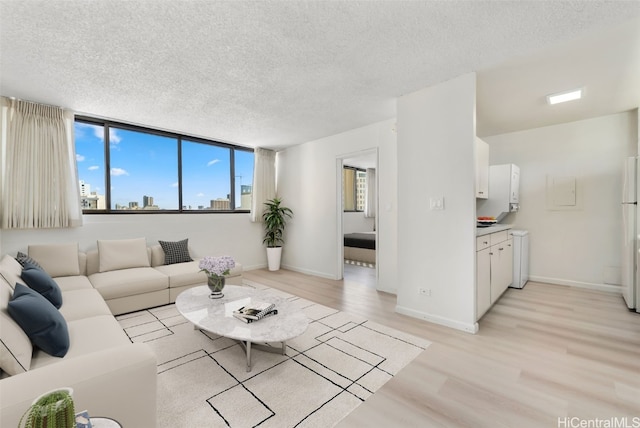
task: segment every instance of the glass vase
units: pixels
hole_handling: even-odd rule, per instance
[[[224,295],[222,291],[225,285],[225,276],[220,276],[212,275],[208,276],[208,280],[207,284],[209,289],[210,289],[211,293],[209,297],[212,299],[218,299],[223,297]]]

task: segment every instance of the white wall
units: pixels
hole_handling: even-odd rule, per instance
[[[343,215],[343,229],[344,233],[366,232],[370,232],[374,230],[374,218],[366,218],[363,212],[345,212]]]
[[[283,199],[283,203],[291,208],[295,214],[286,231],[286,243],[283,250],[283,267],[332,279],[339,279],[342,263],[340,257],[342,246],[341,232],[338,218],[342,215],[339,190],[341,171],[338,166],[339,159],[372,149],[377,149],[379,162],[377,171],[378,191],[377,229],[378,233],[378,289],[394,293],[396,289],[397,254],[396,239],[397,228],[396,205],[397,174],[396,157],[396,135],[393,131],[395,120],[388,120],[318,140],[292,147],[278,153],[278,193]]]
[[[476,76],[472,73],[402,97],[398,99],[398,290],[397,311],[409,315],[470,332],[478,331],[475,321],[475,166],[474,156]],[[430,198],[444,198],[444,211],[430,210]],[[431,296],[418,293],[420,288],[431,289]]]
[[[116,215],[85,215],[83,227],[68,229],[1,230],[2,252],[15,255],[17,251],[26,252],[28,244],[42,244],[62,242],[78,242],[81,252],[97,248],[97,239],[119,239],[145,237],[149,245],[157,244],[157,240],[180,240],[189,237],[189,246],[195,256],[200,257],[210,255],[230,255],[247,270],[266,266],[266,256],[262,241],[262,223],[250,223],[249,214],[120,214]]]
[[[637,154],[637,115],[635,111],[575,122],[484,138],[490,146],[490,164],[514,163],[520,167],[520,212],[511,215],[507,220],[518,228],[530,231],[530,274],[532,280],[602,289],[612,289],[604,283],[618,282],[621,251],[621,196],[622,162],[625,157]],[[575,209],[549,210],[546,203],[546,175],[576,177],[579,206]]]

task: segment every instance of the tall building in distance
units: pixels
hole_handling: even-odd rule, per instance
[[[241,185],[241,200],[240,209],[245,210],[249,210],[251,209],[252,187],[251,185]]]
[[[230,199],[228,198],[219,198],[214,200],[210,200],[210,205],[209,209],[214,210],[230,210]]]
[[[138,209],[139,207],[139,205],[137,201],[131,201],[133,202],[129,202],[128,207],[130,209]]]
[[[79,184],[80,194],[81,197],[85,197],[89,195],[90,193],[90,184],[84,182],[86,181],[83,180],[79,180]]]
[[[106,209],[106,203],[104,195],[100,195],[95,191],[92,192],[90,184],[82,180],[79,180],[80,202],[83,210],[87,209]]]
[[[143,207],[150,207],[154,205],[153,197],[151,196],[144,195],[143,198]]]
[[[364,211],[365,206],[366,202],[366,172],[358,170],[356,178],[356,211]]]

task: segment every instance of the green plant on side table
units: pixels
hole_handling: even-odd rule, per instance
[[[289,208],[281,205],[282,201],[277,197],[264,203],[265,207],[262,217],[265,231],[263,242],[267,247],[267,254],[269,270],[274,271],[279,270],[280,266],[282,247],[284,243],[283,235],[287,220],[293,217],[293,211]]]
[[[24,415],[19,424],[21,427],[24,420],[24,428],[76,428],[74,404],[71,394],[71,388],[64,388],[58,390],[52,391],[37,398]]]

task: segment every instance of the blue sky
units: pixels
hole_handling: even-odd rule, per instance
[[[163,209],[178,209],[178,186],[177,139],[111,127],[110,132],[111,174],[111,195],[112,209],[118,204],[127,205],[131,202],[137,202],[141,207],[144,195],[153,196],[155,205]],[[183,140],[182,156],[183,184],[183,205],[190,205],[194,209],[201,205],[208,207],[211,199],[226,198],[230,191],[230,149]],[[104,130],[102,126],[75,122],[76,154],[79,178],[91,186],[91,190],[101,194],[105,194]],[[239,190],[240,184],[251,185],[253,170],[253,152],[236,151],[236,205],[240,204]]]

